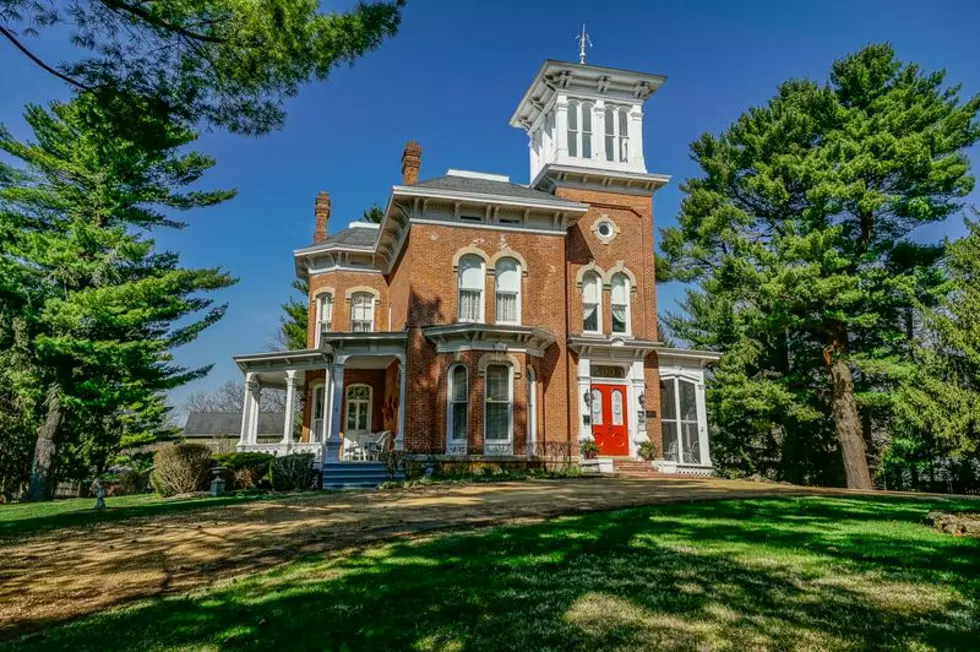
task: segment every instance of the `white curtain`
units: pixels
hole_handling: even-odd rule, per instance
[[[511,258],[503,258],[497,262],[495,270],[496,294],[495,316],[497,322],[508,323],[520,323],[518,312],[521,270],[519,263]]]
[[[458,267],[459,281],[459,295],[458,318],[462,321],[481,321],[482,313],[482,299],[484,283],[484,269],[482,259],[474,255],[466,255],[461,258]]]
[[[499,365],[487,366],[486,377],[486,430],[485,439],[490,440],[509,440],[510,406],[509,368]]]
[[[612,277],[611,291],[612,331],[618,333],[624,333],[628,332],[629,303],[629,296],[630,292],[629,281],[624,274],[617,274]]]
[[[599,330],[599,308],[601,304],[601,287],[598,275],[590,272],[583,278],[583,330],[586,331],[594,332]]]

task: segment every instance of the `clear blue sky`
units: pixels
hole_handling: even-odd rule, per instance
[[[902,59],[918,61],[926,70],[946,68],[949,81],[962,83],[964,96],[980,92],[980,2],[839,1],[801,2],[584,2],[456,2],[448,0],[408,0],[400,34],[350,68],[338,69],[327,82],[309,86],[287,104],[289,115],[284,130],[257,139],[218,133],[204,133],[197,147],[218,159],[204,185],[238,188],[238,197],[222,206],[186,215],[191,226],[181,233],[160,235],[157,242],[181,252],[186,266],[222,266],[241,279],[238,285],[221,293],[219,300],[231,304],[225,319],[176,354],[178,362],[191,366],[216,362],[209,377],[173,393],[176,405],[188,394],[240,376],[230,355],[268,349],[293,277],[292,250],[310,242],[313,226],[313,197],[321,189],[332,196],[331,232],[341,229],[373,202],[384,203],[391,185],[399,182],[399,158],[405,141],[415,139],[423,146],[422,177],[441,175],[450,167],[509,174],[514,182],[528,182],[527,138],[506,124],[543,58],[574,60],[578,52],[574,37],[585,21],[595,46],[589,53],[589,63],[667,75],[666,85],[646,104],[644,141],[648,170],[673,175],[674,182],[655,196],[655,224],[671,225],[681,198],[678,183],[698,171],[688,158],[688,144],[704,131],[718,133],[748,107],[764,103],[781,81],[796,76],[825,81],[831,61],[872,42],[891,41]],[[2,42],[0,46],[0,121],[23,136],[22,104],[67,96],[64,88]],[[37,52],[54,61],[70,50],[43,31],[40,40],[28,39]],[[963,232],[960,217],[919,235],[933,240]],[[672,310],[683,289],[670,284],[658,288],[660,310]],[[976,167],[980,160],[976,147],[971,153]]]

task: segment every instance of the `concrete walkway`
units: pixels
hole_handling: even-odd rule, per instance
[[[305,555],[341,549],[395,537],[443,530],[466,529],[591,511],[669,502],[817,492],[799,487],[718,480],[680,479],[587,479],[441,485],[409,490],[317,493],[153,517],[127,519],[0,540],[0,635],[41,628],[51,623],[88,614],[130,600],[184,592],[209,585],[219,579],[252,572]]]

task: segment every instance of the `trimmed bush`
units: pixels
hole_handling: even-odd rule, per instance
[[[271,464],[275,457],[269,454],[253,452],[238,452],[218,455],[214,457],[216,465],[226,468],[230,471],[226,474],[225,481],[236,489],[251,489],[258,488],[267,476]]]
[[[151,477],[153,485],[157,492],[164,496],[168,496],[205,490],[208,486],[212,461],[210,449],[202,444],[185,443],[162,449],[154,456],[154,469]]]
[[[130,495],[147,493],[150,489],[150,479],[151,469],[144,470],[128,469],[119,475],[117,481],[116,489],[113,495]]]
[[[291,491],[308,490],[312,488],[315,476],[313,467],[314,457],[313,453],[301,453],[274,458],[270,465],[269,476],[273,491]]]

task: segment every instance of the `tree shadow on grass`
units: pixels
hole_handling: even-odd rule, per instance
[[[102,616],[89,617],[18,642],[18,649],[119,649],[216,647],[227,649],[427,650],[766,649],[882,649],[915,645],[955,649],[975,648],[980,578],[980,541],[943,537],[918,524],[925,505],[873,499],[775,498],[639,508],[384,546],[326,558],[314,557],[196,595],[145,602]]]

